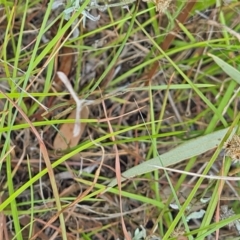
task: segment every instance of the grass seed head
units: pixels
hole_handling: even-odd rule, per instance
[[[156,11],[163,13],[166,12],[166,11],[168,8],[172,0],[142,0],[145,2],[151,2],[155,4],[156,6]]]
[[[232,158],[234,160],[240,160],[240,137],[238,135],[234,135],[231,140],[228,141],[225,145],[225,152],[226,156],[228,156]]]

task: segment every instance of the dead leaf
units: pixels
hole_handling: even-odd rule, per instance
[[[66,150],[67,148],[71,148],[76,146],[78,143],[85,129],[86,125],[86,123],[80,123],[80,131],[78,135],[74,137],[73,136],[74,123],[64,123],[66,124],[62,124],[59,131],[54,140],[53,145],[54,149],[59,150]],[[89,115],[89,111],[87,106],[85,106],[81,111],[80,116],[81,114],[80,119],[87,119]],[[75,119],[76,115],[76,109],[74,109],[68,117],[68,119]]]
[[[61,55],[59,55],[58,60],[58,61],[60,64],[56,71],[59,71],[65,73],[66,76],[69,76],[73,63],[74,58],[73,51],[71,48],[67,47],[64,47],[63,46]],[[64,87],[63,83],[62,83],[57,74],[56,73],[54,80],[54,85],[58,92],[59,92],[63,91]]]
[[[23,234],[27,237],[28,237],[28,234],[30,230],[30,223],[32,220],[26,215],[24,216],[19,219],[20,223],[24,226],[26,226],[25,230],[24,228],[23,230]],[[40,231],[40,228],[38,228],[36,222],[34,222],[33,227],[33,234],[32,234],[33,236],[35,232],[36,233]],[[43,240],[47,240],[50,238],[44,234],[46,233],[40,233],[38,237]]]

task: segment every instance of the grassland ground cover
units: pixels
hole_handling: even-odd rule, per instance
[[[240,146],[239,130],[240,106],[240,1],[201,0],[103,1],[98,0],[70,1],[27,1],[16,1],[0,0],[0,7],[0,219],[0,239],[42,239],[67,240],[84,239],[103,240],[178,239],[240,239],[239,186],[239,172]]]

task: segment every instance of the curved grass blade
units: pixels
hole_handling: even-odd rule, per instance
[[[160,158],[158,157],[151,159],[126,171],[122,175],[122,182],[128,179],[156,170],[157,166],[161,167],[165,167],[176,164],[192,157],[197,156],[209,150],[216,148],[220,143],[226,134],[229,129],[230,128],[226,128],[212,133],[205,136],[202,136],[184,143],[177,147],[161,155]],[[117,183],[116,179],[114,179],[109,183],[108,187],[114,187]]]

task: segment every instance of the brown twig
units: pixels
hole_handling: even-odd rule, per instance
[[[177,26],[169,33],[168,34],[160,46],[164,51],[168,50],[171,44],[175,38],[176,36],[176,33],[179,32],[180,28],[178,24],[178,23],[183,24],[188,18],[191,11],[196,3],[196,0],[188,0],[188,1],[184,9],[180,13],[176,20]],[[150,70],[148,71],[147,76],[147,77],[143,79],[148,79],[145,85],[149,85],[150,82],[157,71],[157,70],[159,66],[159,61],[156,61]],[[172,34],[173,31],[175,34]]]

